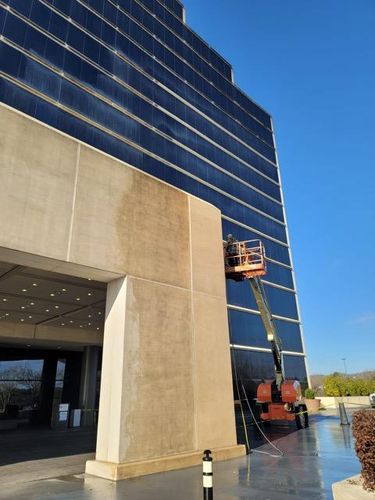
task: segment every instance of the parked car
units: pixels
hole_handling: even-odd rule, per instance
[[[369,395],[370,403],[372,408],[375,408],[375,392]]]

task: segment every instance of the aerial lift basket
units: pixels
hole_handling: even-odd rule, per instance
[[[262,276],[266,274],[266,268],[265,251],[264,246],[260,240],[248,240],[244,241],[225,242],[224,249],[225,273],[227,278],[237,281],[241,281],[259,276]]]

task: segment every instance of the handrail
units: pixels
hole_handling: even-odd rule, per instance
[[[264,264],[265,258],[264,246],[260,240],[247,240],[243,241],[224,242],[225,260],[226,267],[242,266],[247,264],[249,265]]]

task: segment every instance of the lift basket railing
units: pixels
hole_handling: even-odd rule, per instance
[[[255,275],[264,275],[266,272],[266,268],[265,251],[263,243],[259,240],[247,240],[243,241],[224,242],[224,249],[225,269],[227,274],[238,273],[249,271],[257,271]],[[251,277],[251,275],[247,276],[243,276],[243,278],[247,277]]]

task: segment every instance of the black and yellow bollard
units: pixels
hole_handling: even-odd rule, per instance
[[[205,449],[204,454],[202,461],[203,471],[203,500],[213,500],[213,473],[211,451]]]

